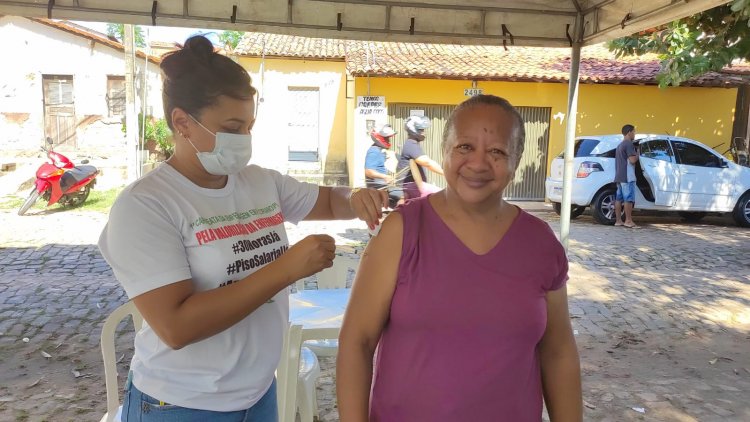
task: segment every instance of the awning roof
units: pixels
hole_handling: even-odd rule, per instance
[[[268,32],[326,38],[342,38],[385,41],[486,45],[512,44],[522,46],[569,46],[576,18],[580,13],[584,23],[583,43],[589,45],[627,35],[726,3],[727,0],[415,0],[406,1],[386,0],[258,0],[243,2],[236,0],[131,0],[0,0],[0,14],[147,25],[175,26]]]

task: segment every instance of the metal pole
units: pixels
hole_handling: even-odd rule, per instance
[[[574,151],[574,143],[577,118],[576,120],[578,102],[579,84],[579,72],[582,42],[581,44],[582,20],[582,16],[578,15],[576,21],[571,53],[571,66],[569,84],[567,120],[565,143],[563,185],[563,191],[561,207],[560,228],[560,240],[566,252],[568,251],[569,243],[572,188]]]
[[[135,67],[134,53],[135,49],[134,41],[135,43],[134,29],[133,25],[125,24],[123,40],[125,59],[126,111],[126,140],[127,162],[127,175],[128,183],[135,181],[137,179],[138,153],[137,149],[138,145],[138,131],[137,116],[135,104],[135,91],[134,87]]]
[[[143,74],[143,83],[141,95],[141,113],[142,117],[141,122],[141,134],[139,142],[138,173],[139,179],[143,174],[143,168],[144,160],[142,156],[144,154],[144,150],[146,143],[145,135],[146,131],[146,125],[148,101],[147,102],[148,84],[148,63],[150,52],[150,47],[148,43],[148,29],[146,29],[146,44]],[[145,152],[148,158],[148,151]]]

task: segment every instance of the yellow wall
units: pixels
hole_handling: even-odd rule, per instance
[[[254,161],[285,172],[288,168],[288,140],[285,134],[288,121],[288,86],[311,86],[320,88],[320,149],[324,170],[331,172],[345,171],[344,164],[348,159],[349,169],[362,167],[364,158],[353,153],[354,136],[353,111],[355,96],[384,96],[388,103],[457,104],[465,99],[464,89],[473,87],[471,81],[397,78],[368,78],[354,78],[354,92],[347,92],[345,63],[341,61],[320,61],[265,58],[263,78],[260,74],[261,59],[242,57],[238,61],[250,73],[263,101],[259,108],[254,135]],[[711,146],[730,141],[737,89],[685,87],[662,89],[654,86],[582,84],[579,96],[577,135],[617,134],[624,123],[635,124],[639,133],[666,133],[693,138]],[[476,85],[487,93],[504,97],[516,106],[551,107],[550,145],[547,165],[563,149],[568,84],[560,83],[505,82],[478,81]]]
[[[639,133],[666,133],[692,138],[711,146],[730,141],[737,92],[737,88],[712,88],[684,87],[661,89],[655,86],[621,85],[600,85],[582,84],[580,87],[576,135],[595,135],[619,133],[622,126],[627,123],[635,125]],[[477,87],[483,89],[484,93],[502,96],[516,106],[551,107],[550,145],[547,164],[564,149],[568,84],[559,83],[507,82],[477,81]],[[357,78],[355,91],[357,96],[367,95],[384,96],[388,103],[457,104],[466,99],[463,89],[472,87],[471,81],[412,79],[402,78],[370,78],[368,91],[368,78]]]
[[[346,70],[344,61],[318,61],[266,58],[263,64],[260,58],[240,57],[239,62],[250,74],[263,102],[259,105],[256,125],[253,131],[254,137],[254,148],[253,161],[268,167],[277,169],[284,172],[288,169],[288,139],[285,135],[288,125],[289,108],[288,86],[318,87],[320,91],[320,129],[319,140],[321,160],[327,172],[344,172],[347,152],[347,113],[346,90]],[[261,63],[265,67],[261,78]]]

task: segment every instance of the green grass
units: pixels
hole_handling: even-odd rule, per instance
[[[95,187],[91,192],[87,200],[80,206],[74,209],[79,210],[101,212],[108,212],[117,196],[123,188],[119,187],[106,190],[97,190]],[[18,210],[25,201],[26,197],[5,197],[0,199],[0,209],[7,210]],[[45,201],[40,198],[35,205],[30,208],[29,212],[37,212],[47,209]],[[49,208],[48,211],[60,211],[68,208],[60,206],[59,204],[55,204]]]
[[[83,205],[79,208],[83,210],[103,212],[108,212],[113,204],[116,198],[122,190],[122,187],[118,187],[103,191],[99,190],[92,190],[90,196]]]

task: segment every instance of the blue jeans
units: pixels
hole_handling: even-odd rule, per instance
[[[626,183],[617,183],[616,201],[621,202],[626,202],[635,203],[635,188],[636,182],[628,182]]]
[[[132,376],[129,374],[126,386],[122,414],[122,422],[239,422],[278,422],[276,387],[275,379],[268,391],[255,405],[248,409],[239,411],[221,412],[186,408],[168,404],[160,405],[160,401],[138,390],[131,380]]]

